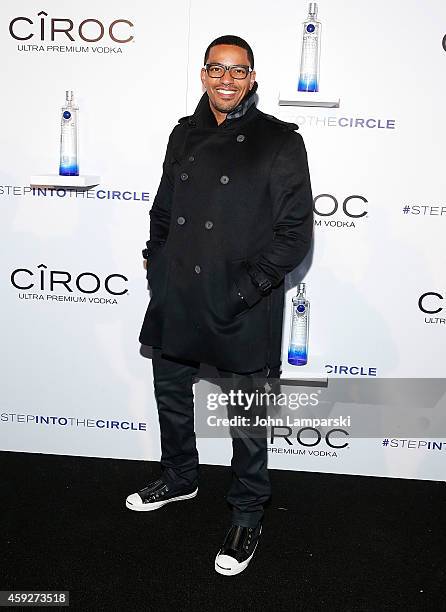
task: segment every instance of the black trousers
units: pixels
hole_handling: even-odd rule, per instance
[[[161,439],[161,465],[163,476],[175,486],[194,486],[198,484],[198,468],[199,464],[194,423],[194,399],[193,390],[194,378],[198,373],[200,364],[192,361],[180,361],[162,354],[161,348],[153,348],[153,360],[154,388],[158,411]],[[267,501],[271,494],[267,465],[267,449],[266,428],[256,427],[254,436],[252,427],[232,426],[230,431],[232,439],[233,455],[231,463],[232,479],[227,498],[228,503],[232,506],[232,522],[239,525],[253,527],[263,517],[263,504]],[[265,370],[244,374],[240,374],[219,370],[222,391],[226,392],[232,389],[252,392],[266,374]],[[235,413],[229,410],[229,418]]]

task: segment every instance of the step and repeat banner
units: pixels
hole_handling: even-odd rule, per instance
[[[0,447],[5,450],[120,458],[157,460],[160,454],[158,420],[154,397],[150,351],[137,342],[149,295],[141,253],[149,234],[149,212],[159,183],[167,139],[178,118],[192,113],[202,93],[199,75],[205,49],[212,39],[229,32],[245,38],[254,50],[260,110],[298,124],[307,148],[314,200],[314,244],[304,263],[286,277],[286,301],[283,317],[283,377],[287,379],[321,379],[355,381],[398,381],[401,389],[419,379],[418,403],[408,403],[407,420],[414,418],[422,428],[372,430],[355,438],[346,421],[312,427],[306,439],[297,425],[270,438],[270,468],[443,480],[446,431],[433,425],[445,402],[440,392],[424,404],[426,379],[445,379],[446,297],[444,234],[446,227],[446,183],[444,163],[446,72],[446,5],[439,0],[352,1],[321,0],[312,14],[305,0],[282,0],[277,4],[248,0],[223,8],[198,0],[145,5],[139,2],[79,2],[19,0],[0,6],[0,45],[3,69],[0,189],[1,214],[2,392],[0,415]],[[100,176],[99,184],[88,190],[31,186],[31,176],[59,173],[61,113],[71,90],[78,120],[79,174]],[[288,363],[293,301],[300,283],[305,283],[306,365]],[[202,463],[229,464],[231,441],[208,436],[197,439]],[[311,93],[297,91],[307,69],[301,62],[303,46],[306,59],[317,59]],[[371,413],[379,405],[368,398]]]

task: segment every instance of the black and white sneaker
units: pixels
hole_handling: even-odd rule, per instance
[[[147,486],[136,493],[129,495],[126,500],[126,507],[135,511],[150,511],[158,509],[167,504],[172,502],[185,500],[194,498],[197,494],[198,490],[197,486],[181,489],[173,484],[167,482],[162,479],[159,479],[148,484]]]
[[[227,533],[223,544],[215,559],[215,570],[219,573],[225,575],[235,575],[241,573],[247,567],[254,555],[262,529],[261,520],[256,527],[244,527],[237,525],[232,525]]]

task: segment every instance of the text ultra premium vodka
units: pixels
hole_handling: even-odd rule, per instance
[[[299,366],[307,364],[308,356],[309,317],[309,302],[306,298],[305,291],[305,283],[300,283],[298,287],[298,293],[292,300],[292,309],[290,339],[288,354],[288,363]]]
[[[298,87],[298,91],[311,92],[315,92],[319,91],[319,73],[321,24],[317,19],[317,3],[311,2],[309,6],[308,18],[303,22],[303,30],[300,73]]]
[[[60,153],[60,163],[59,174],[66,176],[79,176],[78,151],[78,107],[74,105],[73,96],[73,91],[66,91],[66,104],[62,107],[61,124]]]

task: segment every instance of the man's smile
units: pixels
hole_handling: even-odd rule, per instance
[[[231,89],[219,87],[220,88],[216,88],[216,91],[221,97],[226,98],[230,98],[234,97],[237,93],[237,89]]]

